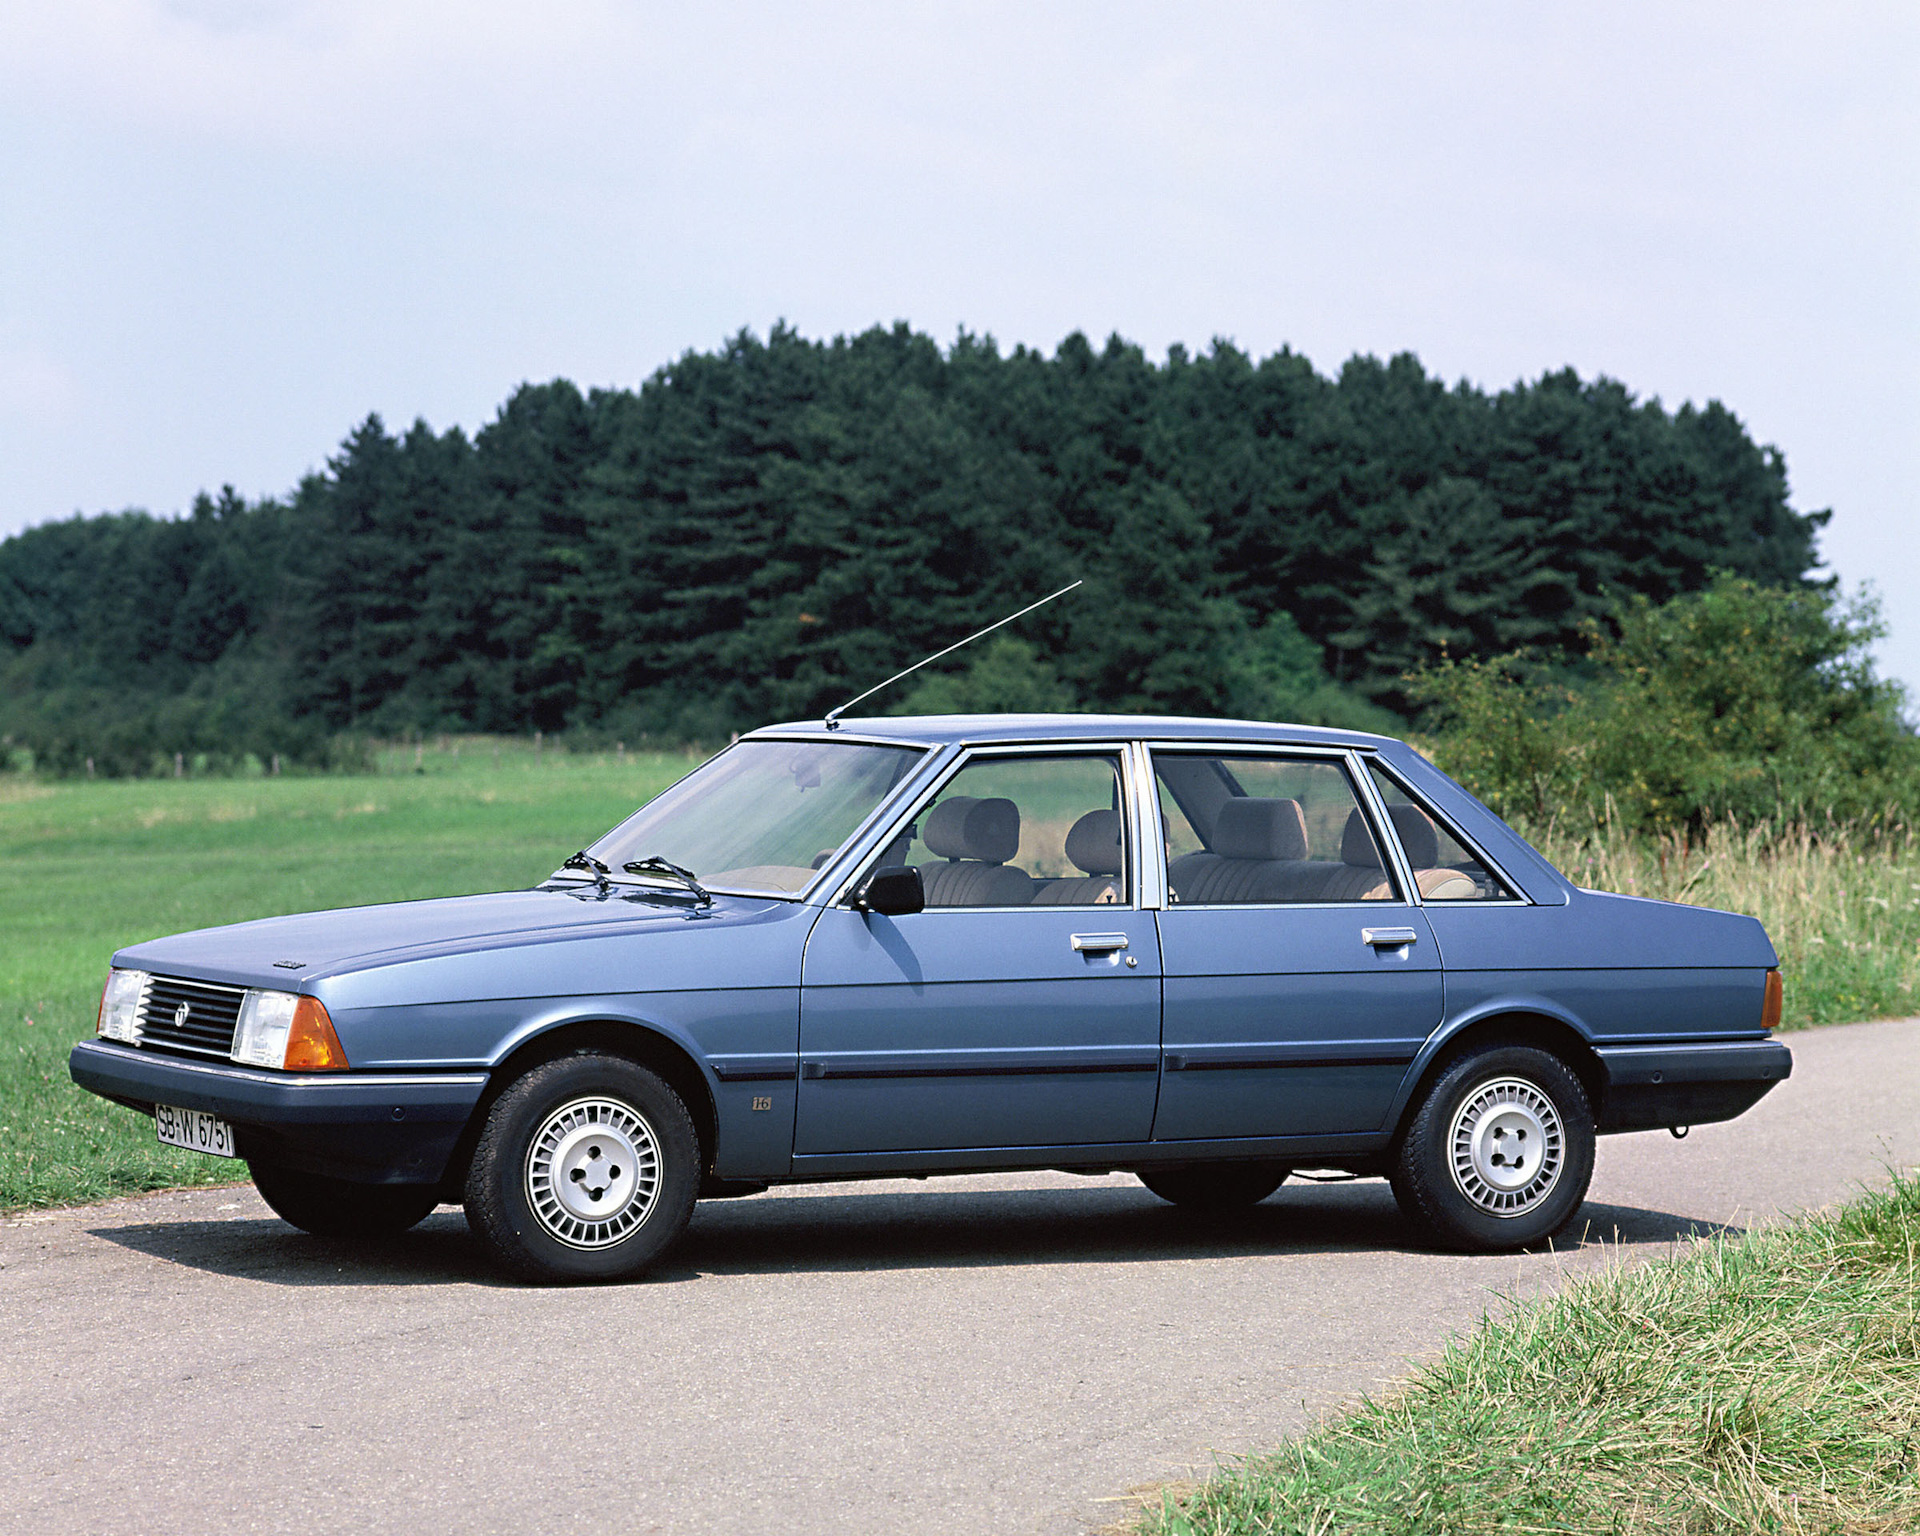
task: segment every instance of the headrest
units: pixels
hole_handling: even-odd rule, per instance
[[[1356,807],[1348,817],[1342,834],[1341,855],[1343,863],[1351,867],[1378,869],[1382,867],[1382,861],[1372,835],[1360,810]]]
[[[1290,798],[1234,797],[1223,803],[1213,827],[1212,852],[1227,858],[1267,860],[1305,860],[1308,848],[1304,816],[1300,802]]]
[[[1438,863],[1438,842],[1436,830],[1431,820],[1414,805],[1402,804],[1388,807],[1389,816],[1410,864],[1416,869],[1432,867]],[[1342,837],[1342,861],[1348,865],[1364,868],[1381,868],[1381,858],[1361,812],[1356,808],[1349,816]]]
[[[935,855],[952,860],[969,859],[998,865],[1007,862],[1018,850],[1020,830],[1019,813],[1013,801],[1003,798],[979,799],[955,795],[938,803],[926,817],[921,835],[925,846]]]
[[[1422,811],[1409,803],[1388,806],[1389,816],[1410,864],[1416,870],[1436,866],[1439,861],[1438,838],[1434,822]]]
[[[1123,872],[1122,823],[1118,811],[1103,809],[1086,813],[1074,823],[1065,840],[1066,857],[1088,876],[1117,876]]]

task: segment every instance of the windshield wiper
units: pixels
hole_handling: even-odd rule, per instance
[[[698,899],[698,906],[711,907],[713,898],[691,871],[658,856],[650,856],[646,858],[626,862],[622,867],[625,872],[632,874],[659,874],[680,880]]]
[[[610,873],[610,867],[583,849],[565,860],[562,865],[561,869],[575,869],[589,872],[601,888],[606,889],[609,883],[607,877]]]

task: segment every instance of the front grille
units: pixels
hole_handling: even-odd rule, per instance
[[[229,1058],[244,989],[156,975],[152,977],[139,1006],[137,1039],[140,1046],[207,1057]]]

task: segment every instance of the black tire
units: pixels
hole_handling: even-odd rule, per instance
[[[1568,1224],[1583,1203],[1592,1176],[1595,1140],[1594,1118],[1580,1079],[1558,1057],[1535,1047],[1512,1045],[1483,1050],[1454,1063],[1434,1082],[1408,1126],[1391,1179],[1395,1200],[1423,1236],[1442,1248],[1473,1252],[1509,1251],[1542,1242]]]
[[[625,1057],[583,1052],[540,1065],[513,1083],[491,1107],[474,1152],[464,1194],[467,1220],[492,1258],[517,1278],[540,1283],[621,1279],[640,1275],[678,1239],[690,1218],[700,1179],[700,1148],[692,1120],[680,1097],[657,1075]]]
[[[325,1238],[362,1239],[390,1236],[409,1230],[434,1210],[440,1200],[434,1186],[364,1184],[249,1162],[249,1171],[262,1198],[282,1219],[308,1233]]]
[[[1265,1162],[1220,1161],[1136,1172],[1136,1176],[1155,1195],[1182,1208],[1205,1212],[1221,1212],[1243,1209],[1259,1203],[1276,1191],[1291,1172],[1287,1167]]]

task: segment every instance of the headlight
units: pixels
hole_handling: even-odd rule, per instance
[[[231,1050],[231,1059],[242,1064],[272,1068],[283,1068],[292,1020],[299,1001],[298,995],[279,991],[248,990],[242,1002]]]
[[[230,1058],[241,1064],[268,1068],[304,1071],[344,1070],[349,1065],[326,1009],[317,998],[272,990],[250,989],[243,998]]]
[[[97,1033],[102,1037],[130,1044],[138,1043],[138,1007],[151,976],[143,971],[112,969],[104,989],[97,1025]]]

